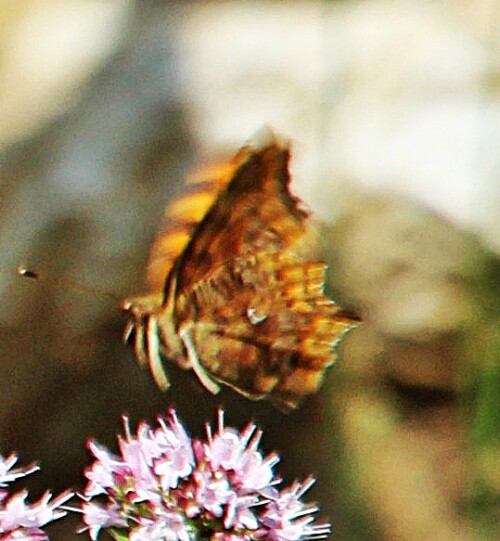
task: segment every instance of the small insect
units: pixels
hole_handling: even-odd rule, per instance
[[[268,130],[260,135],[260,142],[243,148],[231,161],[204,173],[191,190],[166,209],[166,228],[160,233],[153,247],[148,268],[148,276],[153,294],[125,300],[121,306],[131,316],[125,331],[125,339],[133,342],[138,362],[149,367],[158,386],[166,390],[170,385],[162,363],[165,358],[185,369],[192,369],[204,386],[215,395],[224,384],[253,400],[268,398],[285,411],[296,408],[302,398],[317,391],[322,382],[324,370],[334,362],[336,346],[344,334],[358,324],[359,320],[345,312],[324,294],[325,263],[305,260],[297,253],[297,241],[305,235],[307,214],[289,190],[290,177],[288,171],[289,149]]]

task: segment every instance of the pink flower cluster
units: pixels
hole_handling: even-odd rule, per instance
[[[0,455],[0,541],[48,541],[48,536],[41,528],[50,522],[67,514],[60,507],[74,495],[67,490],[51,501],[52,495],[47,491],[38,502],[31,504],[25,503],[28,494],[25,490],[12,495],[6,488],[8,484],[39,469],[36,465],[29,466],[25,468],[13,468],[17,461],[17,457],[14,453],[6,458]]]
[[[83,497],[85,502],[82,506],[84,520],[91,539],[95,541],[102,529],[106,530],[117,539],[124,537],[132,541],[151,541],[155,540],[176,541],[208,540],[213,541],[298,541],[302,539],[322,539],[331,531],[328,524],[313,525],[316,506],[303,504],[301,498],[314,482],[312,478],[280,491],[275,486],[282,481],[274,475],[273,468],[280,458],[274,453],[264,458],[257,448],[262,434],[253,423],[240,432],[224,426],[223,412],[219,412],[218,429],[216,435],[207,425],[207,441],[191,440],[172,409],[166,419],[160,418],[155,429],[144,423],[139,426],[136,435],[132,435],[125,418],[125,437],[118,440],[120,456],[116,456],[92,441],[87,444],[96,461],[85,472],[88,482]]]

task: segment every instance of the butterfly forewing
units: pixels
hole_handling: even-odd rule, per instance
[[[165,211],[169,224],[159,236],[153,248],[149,268],[149,278],[155,291],[165,281],[162,303],[152,308],[150,302],[151,296],[125,302],[137,331],[135,347],[139,359],[147,357],[158,384],[168,381],[161,365],[160,352],[184,368],[192,368],[205,386],[213,392],[219,391],[218,383],[222,383],[253,399],[269,398],[285,409],[295,408],[304,396],[315,392],[321,384],[324,370],[334,361],[334,348],[344,333],[357,324],[357,319],[344,314],[338,306],[324,295],[325,263],[305,261],[296,252],[297,241],[306,233],[306,213],[289,191],[288,148],[269,133],[267,140],[256,147],[244,147],[228,165],[208,175],[187,194],[176,201]]]
[[[260,252],[272,253],[288,249],[305,231],[304,220],[307,214],[298,208],[297,201],[289,192],[288,187],[290,180],[288,172],[289,151],[274,140],[258,152],[243,149],[241,162],[227,186],[218,196],[213,205],[193,232],[192,238],[179,258],[176,274],[176,285],[179,292],[189,291],[197,282],[207,277],[222,263],[230,259],[250,256]]]
[[[182,253],[193,236],[194,230],[203,219],[219,195],[231,180],[241,161],[245,159],[247,153],[242,150],[232,160],[213,164],[191,174],[187,180],[188,188],[185,193],[175,200],[166,208],[163,226],[158,234],[151,251],[147,268],[147,281],[152,291],[161,291],[164,287],[165,281],[175,262]]]

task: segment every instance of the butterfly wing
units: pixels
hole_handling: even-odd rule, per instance
[[[281,145],[270,132],[265,132],[259,144],[252,147],[245,147],[236,157],[237,166],[232,177],[203,218],[193,230],[190,239],[171,272],[166,287],[167,300],[175,289],[175,296],[186,294],[200,281],[204,279],[224,262],[262,252],[273,253],[289,249],[305,231],[304,219],[308,214],[298,207],[298,200],[291,195],[288,188],[290,180],[288,169],[289,151],[287,147]]]
[[[152,247],[146,272],[148,284],[153,292],[162,291],[165,285],[165,281],[175,262],[186,247],[193,235],[195,228],[204,217],[230,181],[244,156],[240,153],[234,159],[214,163],[193,172],[187,179],[188,187],[184,193],[176,199],[166,208],[162,226]]]
[[[196,306],[197,320],[188,324],[191,329],[191,339],[200,363],[209,377],[232,387],[243,395],[253,399],[269,398],[284,409],[294,409],[302,398],[317,391],[322,382],[325,369],[333,363],[335,347],[343,335],[357,324],[357,320],[346,314],[332,301],[323,295],[325,264],[320,262],[306,262],[278,255],[263,254],[247,259],[234,261],[223,266],[207,280],[200,281],[193,290],[189,305]]]

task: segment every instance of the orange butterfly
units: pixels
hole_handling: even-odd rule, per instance
[[[260,144],[244,147],[231,161],[203,174],[195,188],[168,207],[166,213],[168,224],[153,246],[148,273],[155,294],[124,300],[123,307],[131,317],[125,332],[126,339],[133,338],[136,355],[140,364],[149,366],[156,383],[164,390],[170,386],[161,361],[165,357],[185,369],[192,369],[205,387],[214,394],[220,390],[220,383],[229,386],[245,396],[256,400],[268,398],[284,409],[294,409],[303,397],[317,391],[322,381],[324,370],[334,362],[334,349],[343,335],[358,323],[358,319],[349,315],[324,295],[324,278],[326,266],[323,262],[305,261],[296,252],[297,241],[305,234],[307,213],[299,208],[299,201],[289,193],[288,147],[279,143],[270,131],[262,134]]]

